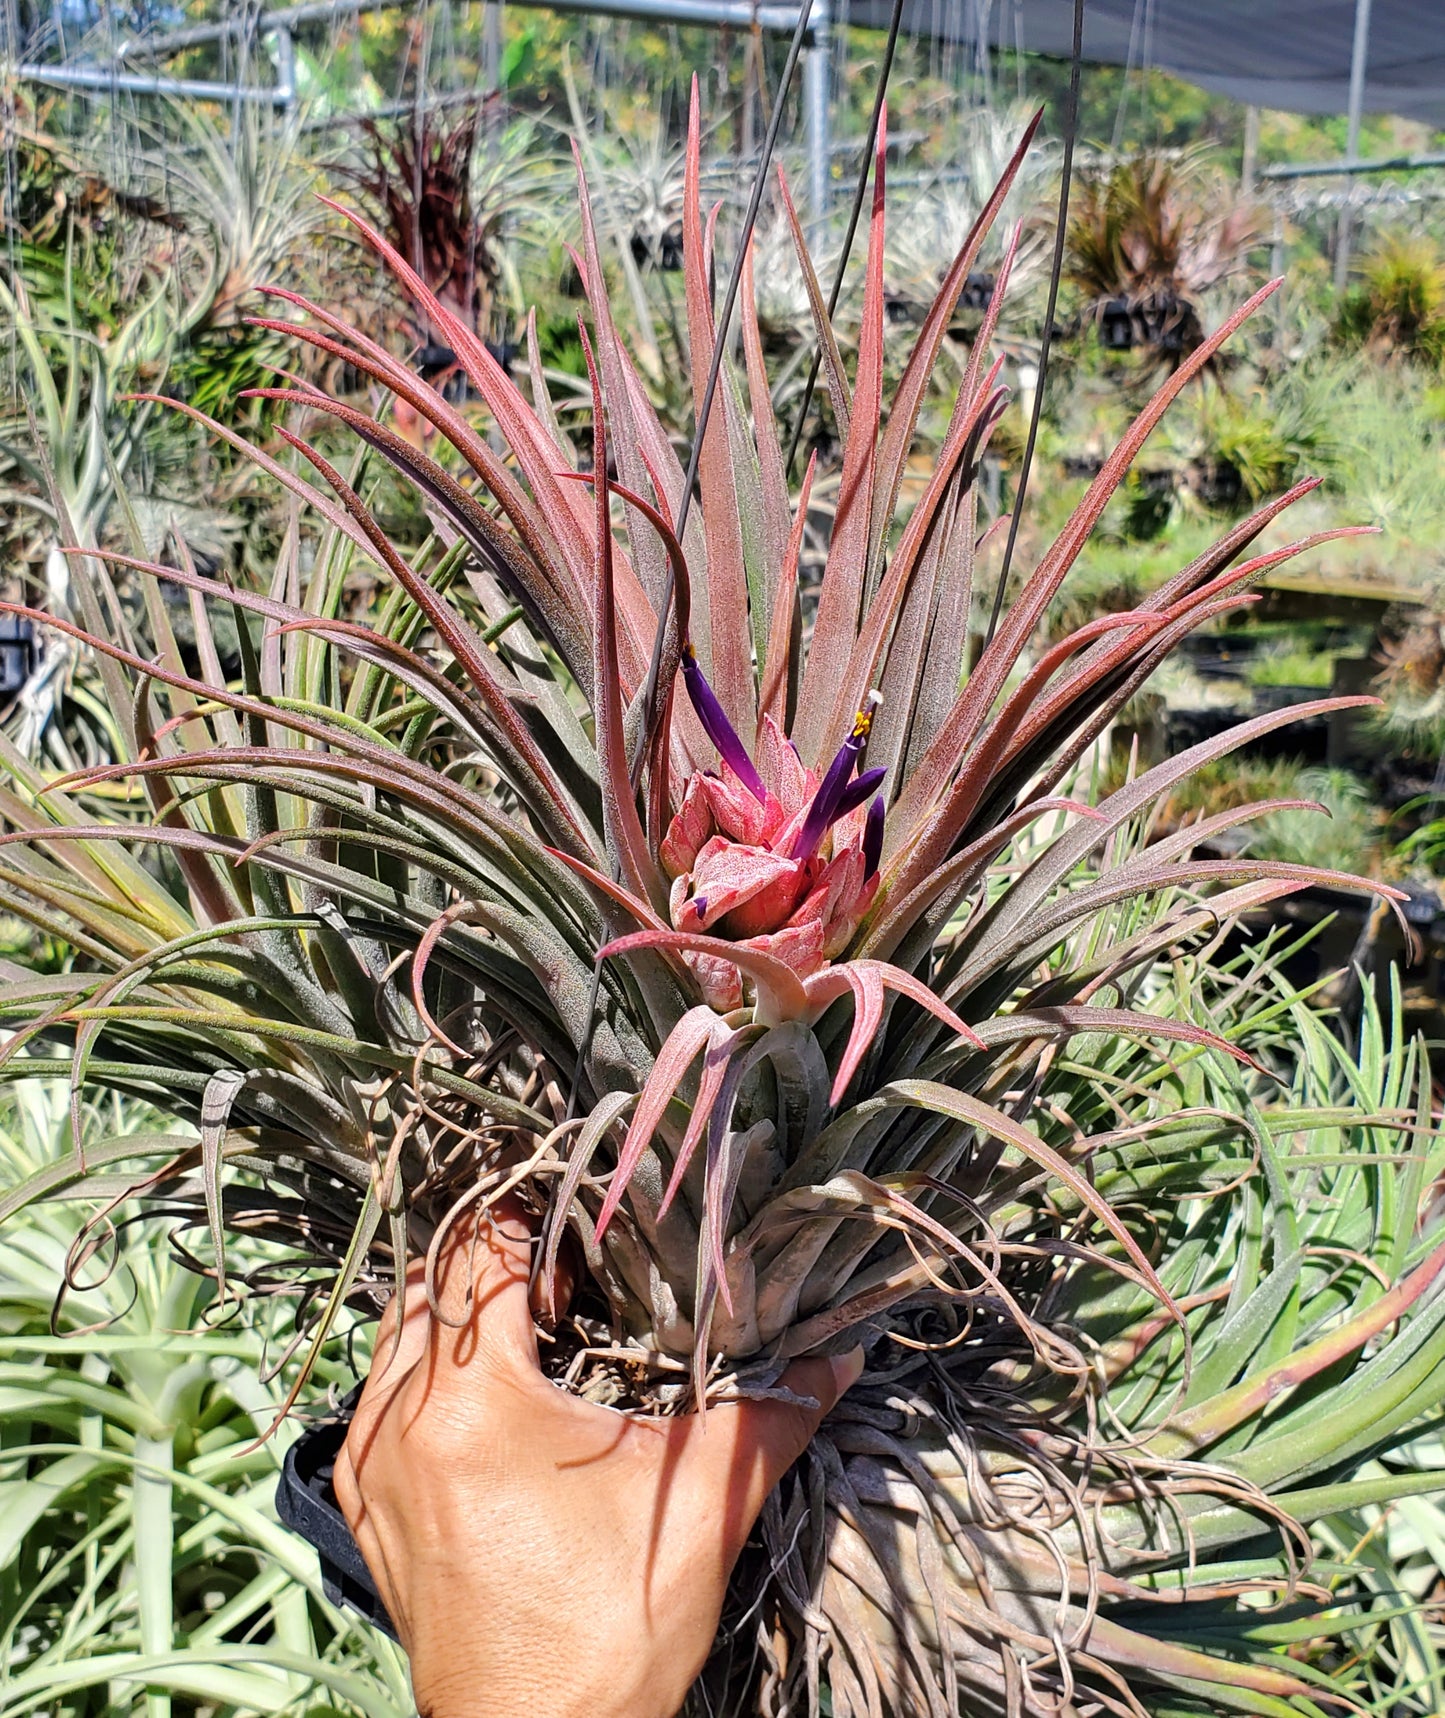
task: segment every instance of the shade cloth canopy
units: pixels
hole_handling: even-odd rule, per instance
[[[1251,105],[1325,115],[1347,112],[1356,10],[1355,0],[1085,0],[1084,56],[1088,61],[1150,66]],[[1372,0],[1363,110],[1420,119],[1445,128],[1445,0]],[[1073,0],[906,0],[902,26],[908,33],[1067,57],[1072,52]],[[885,28],[892,10],[888,0],[847,0],[846,15],[850,23]]]

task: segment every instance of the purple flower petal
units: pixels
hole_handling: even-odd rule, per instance
[[[840,748],[818,788],[793,845],[791,856],[795,861],[804,862],[815,854],[826,832],[842,813],[843,798],[855,768],[863,756],[876,709],[881,700],[877,693],[870,693],[864,707],[857,713],[851,733]]]
[[[881,857],[885,810],[883,798],[880,794],[873,801],[869,808],[865,825],[862,846],[865,861],[864,878],[865,882],[877,872]]]
[[[682,648],[681,666],[688,697],[704,729],[721,757],[758,801],[766,804],[767,792],[762,779],[699,666],[693,646],[688,641]]]
[[[877,790],[886,774],[886,766],[877,766],[862,772],[846,788],[839,802],[835,821],[847,815],[868,800]]]

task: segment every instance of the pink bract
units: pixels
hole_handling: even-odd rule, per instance
[[[820,782],[814,772],[805,768],[771,716],[762,716],[757,764],[767,795],[761,804],[724,760],[719,773],[699,772],[691,777],[659,851],[671,881],[670,916],[677,931],[715,935],[781,959],[801,977],[811,976],[846,946],[877,891],[878,875],[867,876],[863,844],[866,813],[861,807],[838,821],[815,854],[799,861],[789,855]],[[683,950],[681,955],[711,1006],[724,1013],[743,1004],[743,981],[737,968],[713,955]]]

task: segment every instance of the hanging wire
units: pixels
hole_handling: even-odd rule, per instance
[[[1134,78],[1136,73],[1146,0],[1135,0],[1128,45],[1111,143],[1111,151],[1117,155],[1121,148]],[[1146,74],[1140,69],[1137,74],[1141,78]]]
[[[893,0],[888,33],[882,58],[861,166],[837,268],[827,303],[827,314],[831,320],[840,297],[852,246],[866,198],[875,147],[901,23],[903,0]],[[793,424],[785,461],[785,469],[791,478],[804,423],[812,400],[822,361],[822,351],[820,346],[814,353],[798,411]]]
[[[1073,155],[1077,130],[1083,39],[1084,0],[1074,0],[1073,38],[1068,103],[1065,121],[1062,173],[1054,251],[1031,418],[1010,519],[1010,525],[985,642],[985,650],[993,640],[999,620],[1023,510],[1040,421],[1066,238]]]

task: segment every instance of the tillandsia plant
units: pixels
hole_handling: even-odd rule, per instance
[[[216,1329],[207,1326],[217,1289],[161,1226],[137,1223],[130,1207],[115,1212],[114,1255],[87,1260],[83,1284],[57,1310],[56,1295],[75,1227],[71,1212],[39,1202],[6,1226],[0,1288],[0,1705],[13,1718],[36,1712],[71,1718],[104,1711],[163,1718],[204,1705],[219,1713],[321,1713],[337,1705],[372,1718],[400,1718],[413,1711],[403,1657],[390,1642],[326,1601],[313,1554],[275,1521],[272,1509],[283,1439],[259,1443],[284,1385],[267,1371],[270,1316],[281,1308],[260,1298]],[[65,1082],[35,1080],[0,1095],[0,1186],[6,1190],[49,1167],[71,1147],[72,1125]],[[142,1148],[148,1117],[142,1106],[108,1095],[85,1109],[86,1139],[121,1128]],[[269,1269],[267,1249],[243,1241],[230,1255],[238,1280]],[[342,1388],[349,1368],[341,1352],[326,1364]]]
[[[1035,633],[1101,512],[1164,410],[1271,289],[1257,294],[1181,364],[1129,430],[961,683],[980,530],[973,477],[1004,398],[990,349],[1016,240],[1011,239],[924,495],[899,518],[901,479],[953,307],[1029,144],[1026,135],[925,318],[884,411],[884,133],[879,134],[858,362],[848,375],[782,178],[843,451],[827,570],[807,615],[797,565],[813,470],[791,502],[745,270],[740,376],[724,365],[710,418],[702,405],[717,348],[694,97],[683,207],[686,319],[700,435],[698,503],[615,328],[584,184],[578,264],[591,306],[592,465],[583,472],[548,400],[532,335],[530,400],[382,236],[351,219],[454,352],[481,407],[468,415],[356,327],[287,290],[267,326],[343,360],[433,426],[424,443],[301,382],[274,391],[308,423],[339,419],[363,444],[349,475],[296,430],[282,433],[321,481],[252,449],[322,526],[292,531],[264,596],[138,557],[76,554],[76,599],[127,749],[116,763],[53,782],[11,751],[0,874],[15,910],[77,950],[72,968],[7,988],[5,1076],[52,1072],[145,1095],[199,1129],[120,1187],[198,1212],[224,1285],[228,1228],[289,1246],[299,1342],[319,1354],[347,1302],[384,1300],[408,1256],[435,1253],[457,1215],[516,1191],[541,1219],[540,1276],[573,1248],[586,1282],[547,1345],[561,1385],[636,1412],[665,1413],[773,1388],[789,1357],[868,1344],[848,1423],[764,1521],[773,1554],[739,1604],[761,1651],[725,1639],[707,1673],[706,1708],[846,1714],[1143,1712],[1145,1681],[1255,1712],[1312,1709],[1307,1668],[1163,1635],[1278,1580],[1245,1562],[1196,1572],[1197,1508],[1230,1522],[1215,1545],[1292,1533],[1261,1474],[1232,1460],[1233,1409],[1192,1421],[1187,1364],[1174,1353],[1152,1399],[1163,1430],[1112,1409],[1077,1296],[1148,1297],[1134,1344],[1185,1338],[1196,1308],[1144,1211],[1111,1200],[1099,1166],[1128,1145],[1140,1189],[1156,1137],[1182,1125],[1163,1076],[1182,1055],[1264,1079],[1252,1055],[1201,1019],[1137,1005],[1162,956],[1326,875],[1269,861],[1196,858],[1198,843],[1273,806],[1249,806],[1145,845],[1148,808],[1201,765],[1337,699],[1259,718],[1154,768],[1092,807],[1063,791],[1092,742],[1189,629],[1248,602],[1251,579],[1319,539],[1248,553],[1306,482],[1240,524],[1133,611],[1099,618],[1045,649]],[[373,457],[395,466],[426,498],[435,536],[413,553],[391,542],[363,499],[361,470]],[[113,1199],[137,1148],[123,1140],[77,1153],[9,1202],[94,1185]],[[391,586],[373,626],[341,618],[342,585],[359,555]],[[201,670],[183,664],[157,584],[189,593]],[[225,682],[207,619],[216,604],[239,617],[242,676]],[[1206,1104],[1208,1136],[1266,1143],[1235,1096]],[[151,637],[131,637],[115,583],[141,582]],[[1416,1274],[1377,1309],[1376,1336],[1434,1280]],[[1109,1076],[1057,1084],[1071,1044]],[[1278,1368],[1294,1337],[1281,1326],[1258,1365]],[[1240,1389],[1245,1346],[1212,1383]],[[1392,1233],[1410,1256],[1411,1217],[1398,1209]]]

